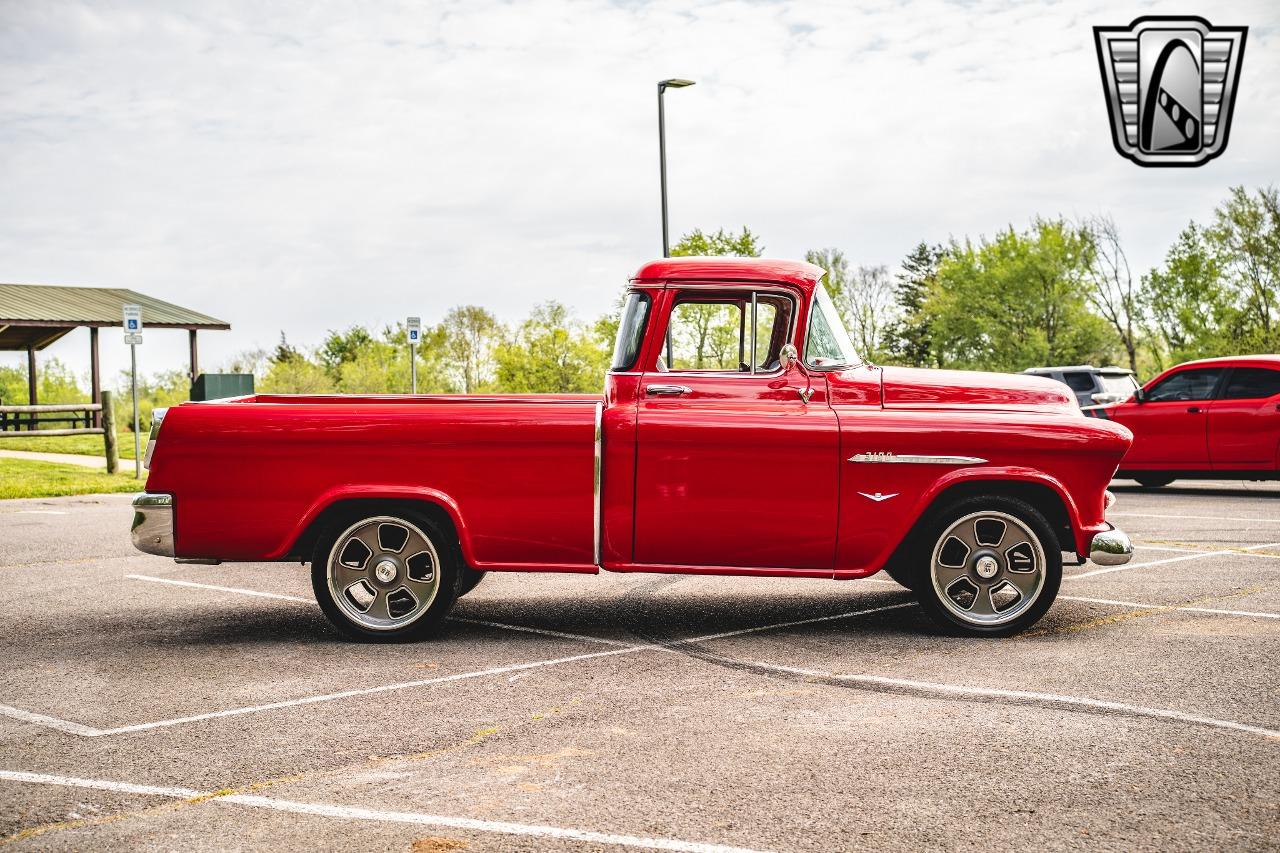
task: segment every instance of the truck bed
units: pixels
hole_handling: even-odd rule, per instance
[[[176,555],[181,558],[233,560],[274,560],[296,555],[297,542],[313,521],[338,501],[416,498],[445,507],[456,527],[466,561],[478,569],[594,571],[595,418],[601,397],[584,395],[361,396],[258,395],[225,401],[183,404],[168,410],[152,462],[147,490],[173,494]]]

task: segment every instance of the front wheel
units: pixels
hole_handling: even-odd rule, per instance
[[[1007,636],[1023,630],[1040,620],[1057,596],[1062,574],[1061,550],[1055,534],[1041,513],[1024,501],[1004,496],[973,496],[948,505],[927,524],[912,563],[912,586],[923,609],[940,625],[958,633],[982,636]]]
[[[456,599],[460,559],[449,537],[427,516],[407,509],[361,518],[346,526],[336,526],[319,539],[312,562],[312,586],[318,602],[327,619],[344,637],[360,641],[390,642],[422,639],[440,630]]]

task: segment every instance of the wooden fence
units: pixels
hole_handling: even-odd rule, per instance
[[[0,404],[0,446],[5,439],[81,435],[102,435],[108,473],[114,473],[118,467],[114,414],[111,405],[111,391],[102,391],[102,404],[92,403],[12,406]],[[95,413],[101,413],[101,427],[93,426]]]

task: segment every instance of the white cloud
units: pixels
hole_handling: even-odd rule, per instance
[[[0,280],[130,287],[229,319],[234,331],[202,336],[206,367],[255,344],[269,346],[283,327],[300,344],[316,343],[326,328],[390,322],[412,313],[435,320],[454,304],[476,301],[513,320],[543,298],[560,298],[586,317],[607,309],[623,280],[642,261],[659,253],[654,83],[666,76],[691,76],[698,86],[668,94],[672,231],[748,224],[762,235],[771,255],[799,257],[808,247],[839,246],[858,262],[896,264],[915,242],[986,232],[1042,214],[1113,213],[1140,268],[1156,264],[1185,221],[1206,217],[1230,184],[1262,185],[1280,178],[1280,7],[1265,2],[1212,4],[1211,21],[1251,26],[1229,152],[1200,170],[1145,170],[1117,157],[1109,139],[1090,27],[1153,12],[1186,13],[1184,4],[1125,9],[1106,3],[717,3],[481,2],[452,4],[189,4],[5,3],[0,16]],[[183,335],[158,331],[149,336],[143,362],[152,369],[185,359]],[[80,332],[49,350],[82,368],[87,347]],[[109,334],[103,355],[108,369],[123,367],[128,353]]]

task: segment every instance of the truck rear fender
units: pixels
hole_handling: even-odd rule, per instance
[[[392,510],[396,506],[411,505],[418,509],[432,514],[456,533],[466,564],[474,566],[475,562],[468,530],[456,502],[445,493],[427,487],[409,487],[401,485],[359,485],[337,487],[323,494],[310,508],[279,550],[280,555],[305,561],[310,560],[316,541],[325,529],[341,521]]]

